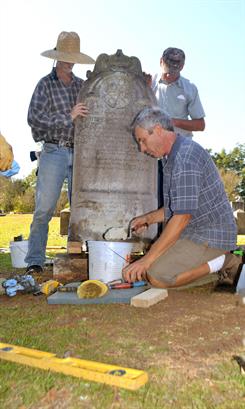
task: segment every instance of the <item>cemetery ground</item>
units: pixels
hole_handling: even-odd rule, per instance
[[[166,408],[181,409],[189,408],[200,409],[238,409],[245,408],[245,376],[241,375],[238,364],[232,359],[232,355],[243,355],[245,351],[244,341],[245,335],[245,307],[239,304],[237,294],[215,292],[213,283],[202,287],[179,291],[171,290],[167,299],[147,309],[139,309],[123,304],[101,305],[48,305],[44,295],[36,297],[30,294],[19,294],[14,297],[0,296],[0,342],[56,353],[61,359],[67,351],[73,357],[144,370],[150,375],[148,383],[136,391],[132,391],[88,381],[5,361],[0,361],[0,407],[4,409],[78,409],[162,409]],[[14,236],[22,234],[27,238],[32,215],[8,215],[0,218],[0,248],[7,247]],[[65,238],[59,237],[59,218],[54,218],[51,223],[49,246],[66,246]],[[9,253],[0,252],[0,278],[13,271]],[[44,277],[36,277],[39,281],[52,278],[52,269],[48,266]],[[244,237],[239,237],[240,244],[245,244]],[[51,255],[62,250],[51,249]],[[15,269],[19,274],[25,270]]]

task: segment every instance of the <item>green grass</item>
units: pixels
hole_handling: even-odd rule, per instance
[[[30,227],[32,220],[32,214],[10,214],[0,218],[0,248],[3,247],[4,248],[9,247],[10,240],[11,242],[15,236],[22,234],[24,239],[28,239]],[[49,225],[49,229],[48,246],[66,246],[66,237],[60,236],[59,231],[60,217],[53,217]],[[245,245],[245,235],[238,235],[237,245]]]
[[[150,379],[148,383],[137,391],[129,391],[99,384],[80,380],[75,378],[3,361],[0,366],[0,407],[4,409],[18,409],[22,404],[26,408],[42,408],[41,401],[52,391],[56,399],[50,408],[63,407],[71,409],[83,408],[106,409],[116,408],[129,409],[187,409],[191,408],[200,409],[242,409],[244,401],[245,379],[239,374],[236,366],[224,355],[223,362],[215,365],[206,370],[205,374],[197,376],[187,376],[179,369],[173,369],[168,362],[168,340],[165,335],[159,336],[159,343],[163,343],[162,350],[155,352],[152,348],[152,342],[150,338],[145,339],[143,334],[136,336],[132,328],[129,333],[129,324],[122,326],[113,336],[113,327],[128,312],[130,307],[110,306],[47,306],[40,299],[36,302],[27,296],[26,305],[20,309],[12,299],[7,308],[1,310],[1,321],[4,325],[4,335],[0,339],[10,343],[56,353],[61,357],[68,348],[73,355],[85,359],[94,360],[139,368],[147,370]],[[132,320],[145,316],[144,312],[132,310]],[[66,406],[58,406],[64,398],[69,402]],[[69,315],[73,320],[72,324],[69,320]]]
[[[33,214],[10,214],[8,215],[0,217],[0,248],[4,248],[8,249],[11,241],[17,236],[22,235],[25,240],[28,239],[30,227],[32,220]],[[57,246],[66,248],[67,240],[66,236],[62,236],[59,234],[60,224],[60,217],[53,217],[49,225],[49,233],[47,247]],[[0,253],[0,272],[5,273],[14,271],[21,272],[21,269],[15,269],[12,267],[10,254],[9,252],[5,253]],[[51,257],[55,256],[55,249],[47,249],[47,256]],[[59,249],[56,251],[60,253],[65,250]]]
[[[237,245],[241,246],[245,246],[245,235],[238,235],[237,238]]]
[[[0,248],[9,247],[9,243],[13,240],[14,237],[22,234],[24,239],[28,239],[31,224],[33,215],[31,214],[9,214],[0,218]],[[60,236],[59,229],[60,217],[53,217],[49,225],[49,231],[48,246],[66,246],[66,237]]]

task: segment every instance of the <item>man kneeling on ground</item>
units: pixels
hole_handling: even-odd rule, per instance
[[[165,228],[160,236],[142,258],[125,267],[123,271],[124,279],[129,282],[146,279],[155,287],[168,288],[182,286],[201,278],[210,273],[219,272],[218,277],[228,277],[232,281],[237,280],[242,264],[242,257],[231,254],[230,251],[236,249],[237,230],[231,207],[225,192],[223,184],[216,167],[209,153],[197,143],[190,139],[175,133],[171,124],[171,120],[165,112],[158,108],[144,108],[136,117],[133,122],[133,134],[139,146],[141,152],[162,160],[163,164],[163,199],[164,207],[135,218],[131,222],[131,227],[136,233],[140,233],[151,224],[165,222]]]

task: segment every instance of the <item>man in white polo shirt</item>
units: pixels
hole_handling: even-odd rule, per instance
[[[205,127],[205,123],[204,119],[205,115],[199,96],[197,87],[187,79],[181,76],[180,73],[184,66],[185,62],[185,55],[184,51],[178,48],[170,47],[164,51],[160,60],[161,73],[154,76],[152,82],[152,88],[157,98],[159,107],[165,111],[170,116],[175,133],[176,132],[188,137],[192,137],[192,131],[203,131]],[[158,195],[159,207],[162,207],[162,166],[161,161],[159,161],[158,168]]]
[[[158,101],[159,107],[165,111],[171,117],[175,132],[181,132],[182,135],[191,136],[193,131],[203,131],[205,127],[205,123],[204,119],[205,115],[199,96],[197,87],[187,79],[181,76],[180,73],[184,66],[185,60],[185,55],[183,50],[177,48],[169,47],[164,51],[160,61],[161,73],[154,76],[152,82],[152,88]]]

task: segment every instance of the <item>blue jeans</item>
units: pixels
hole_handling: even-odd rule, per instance
[[[25,261],[28,265],[36,265],[43,266],[45,259],[46,247],[48,236],[48,225],[54,213],[61,191],[63,183],[66,178],[68,179],[68,194],[69,200],[71,203],[72,180],[73,149],[68,147],[59,147],[58,145],[50,143],[45,143],[40,157],[36,190],[36,204],[30,231],[28,250]]]

